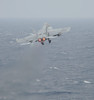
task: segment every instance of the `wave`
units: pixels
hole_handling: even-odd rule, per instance
[[[44,96],[56,95],[69,94],[74,94],[72,92],[64,91],[43,91],[41,92],[26,92],[19,94],[22,95],[26,96],[37,95],[46,95]]]

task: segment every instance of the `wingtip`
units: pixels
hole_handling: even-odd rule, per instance
[[[21,43],[22,41],[21,40],[17,38],[16,41],[17,43]]]
[[[71,28],[71,27],[69,27],[68,29],[70,32]]]

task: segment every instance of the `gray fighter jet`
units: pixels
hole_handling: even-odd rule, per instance
[[[51,39],[54,38],[55,38],[62,35],[63,33],[68,32],[70,31],[71,27],[59,28],[54,29],[48,24],[44,24],[43,28],[36,33],[37,32],[34,32],[28,36],[25,37],[20,39],[16,39],[17,42],[21,44],[28,44],[36,42],[40,42],[43,46],[44,44],[44,43],[47,39],[49,43],[51,43]]]

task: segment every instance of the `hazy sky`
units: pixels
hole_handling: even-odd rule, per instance
[[[0,18],[94,18],[94,0],[0,0]]]

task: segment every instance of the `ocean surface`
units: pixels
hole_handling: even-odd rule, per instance
[[[51,19],[38,19],[34,20],[30,19],[0,19],[0,100],[94,100],[94,20],[92,19]],[[52,43],[50,44],[46,41],[44,46],[39,43],[35,43],[30,45],[21,45],[15,42],[17,38],[21,38],[27,36],[31,33],[33,28],[37,31],[42,28],[42,27],[45,22],[47,22],[54,28],[71,27],[71,31],[67,33],[65,33],[61,36],[52,40]]]

